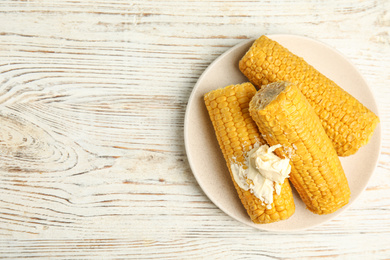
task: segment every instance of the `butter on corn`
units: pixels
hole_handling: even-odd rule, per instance
[[[233,161],[230,167],[235,182],[242,190],[248,190],[252,193],[266,205],[267,209],[271,209],[273,200],[274,194],[280,195],[281,190],[281,186],[284,182],[286,178],[288,178],[291,171],[291,167],[287,158],[282,159],[273,153],[274,150],[280,147],[280,145],[275,145],[271,147],[265,144],[260,146],[257,142],[253,149],[248,152],[246,156],[246,160],[244,165]]]
[[[281,186],[280,196],[274,193],[273,200],[269,208],[249,190],[246,190],[240,187],[236,182],[232,173],[231,165],[245,165],[246,157],[247,153],[257,144],[266,144],[260,134],[255,123],[250,116],[249,111],[249,102],[256,93],[255,87],[250,83],[244,83],[242,84],[229,86],[209,92],[203,97],[218,141],[228,167],[231,178],[241,201],[251,219],[255,223],[259,223],[264,224],[286,219],[290,217],[295,211],[295,206],[290,185],[286,178]],[[248,185],[252,184],[249,181]]]
[[[280,156],[289,158],[291,166],[290,180],[309,210],[317,214],[326,214],[334,212],[348,203],[350,195],[350,191],[347,180],[339,159],[331,141],[326,134],[317,115],[307,100],[299,90],[295,84],[284,82],[275,82],[262,87],[250,102],[249,108],[250,114],[257,125],[264,138],[269,145],[281,144],[283,148],[274,151]]]
[[[300,90],[307,99],[320,119],[323,127],[331,140],[339,156],[346,156],[354,154],[359,148],[368,143],[376,127],[379,122],[379,118],[371,111],[332,81],[319,72],[300,57],[295,55],[281,45],[265,36],[261,36],[253,44],[248,51],[239,62],[239,67],[242,73],[256,86],[260,88],[269,83],[279,81],[288,81],[296,84]]]

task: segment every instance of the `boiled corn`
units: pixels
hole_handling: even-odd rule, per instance
[[[255,41],[249,50],[239,62],[239,67],[242,73],[255,85],[260,88],[263,85],[281,80],[295,83],[303,94],[308,100],[321,120],[322,125],[333,144],[339,156],[347,156],[355,153],[359,148],[368,143],[380,119],[376,115],[357,100],[329,79],[299,57],[295,55],[281,45],[265,36],[262,36]]]
[[[309,210],[317,214],[326,214],[334,212],[348,203],[350,195],[350,191],[346,177],[336,152],[324,130],[318,117],[307,100],[299,90],[296,85],[286,82],[276,82],[262,87],[250,102],[249,108],[250,114],[258,126],[261,133],[269,145],[281,144],[283,148],[278,149],[274,152],[282,157],[289,157],[292,168],[290,175],[290,180]]]
[[[230,172],[231,177],[240,199],[252,221],[255,223],[269,223],[289,218],[295,212],[295,206],[290,185],[287,178],[283,183],[280,195],[274,194],[273,202],[268,210],[265,204],[248,190],[241,189],[234,180],[231,168],[231,163],[238,163],[244,165],[246,153],[257,143],[264,144],[265,143],[258,131],[257,126],[250,116],[248,110],[249,102],[256,92],[255,87],[250,83],[244,83],[239,85],[232,85],[222,89],[218,89],[207,93],[204,97],[205,103],[211,119],[221,149]]]

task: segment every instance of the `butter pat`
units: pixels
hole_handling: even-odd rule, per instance
[[[273,201],[273,195],[274,191],[279,195],[281,191],[281,186],[286,178],[288,177],[291,170],[291,167],[289,163],[289,159],[282,159],[273,153],[274,150],[281,147],[281,145],[277,145],[270,147],[266,145],[259,146],[257,143],[254,148],[248,152],[245,163],[244,165],[240,165],[234,162],[230,164],[234,180],[240,188],[250,191],[265,204],[270,208]]]
[[[284,179],[288,177],[291,170],[291,166],[289,163],[289,159],[282,159],[272,152],[278,148],[283,147],[279,144],[271,147],[267,145],[261,145],[251,156],[251,160],[255,160],[255,164],[256,168],[260,173],[262,175],[266,178],[280,184],[284,183]]]

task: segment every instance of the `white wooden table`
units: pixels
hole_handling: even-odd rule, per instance
[[[17,1],[5,0],[0,2],[0,258],[103,259],[113,258],[164,259],[261,259],[330,258],[382,259],[390,257],[390,116],[390,54],[390,0],[298,1],[198,1],[60,0],[56,1],[42,0]],[[356,65],[371,87],[380,109],[383,142],[379,164],[365,192],[348,210],[330,222],[305,231],[284,234],[256,230],[232,219],[213,204],[198,185],[190,169],[185,152],[183,137],[184,116],[189,96],[199,76],[211,62],[226,50],[246,39],[276,33],[303,35],[323,42],[338,50]]]

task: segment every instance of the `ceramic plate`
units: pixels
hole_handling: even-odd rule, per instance
[[[191,169],[200,186],[211,201],[227,214],[240,222],[261,230],[278,231],[290,231],[307,229],[323,223],[335,217],[352,204],[365,189],[376,167],[380,151],[381,133],[379,124],[370,142],[354,155],[341,159],[351,190],[351,199],[348,205],[332,214],[326,215],[316,215],[307,210],[295,190],[293,192],[296,208],[295,214],[287,220],[269,224],[254,224],[250,219],[240,201],[234,187],[216,137],[203,100],[203,95],[211,90],[248,81],[239,70],[238,62],[250,47],[254,40],[249,40],[235,46],[216,59],[203,73],[196,84],[189,99],[185,117],[185,141],[186,151]],[[330,78],[378,115],[378,110],[373,96],[365,80],[350,62],[338,52],[324,44],[308,38],[289,35],[270,35],[269,38],[275,40],[297,55],[302,57],[323,74]]]

